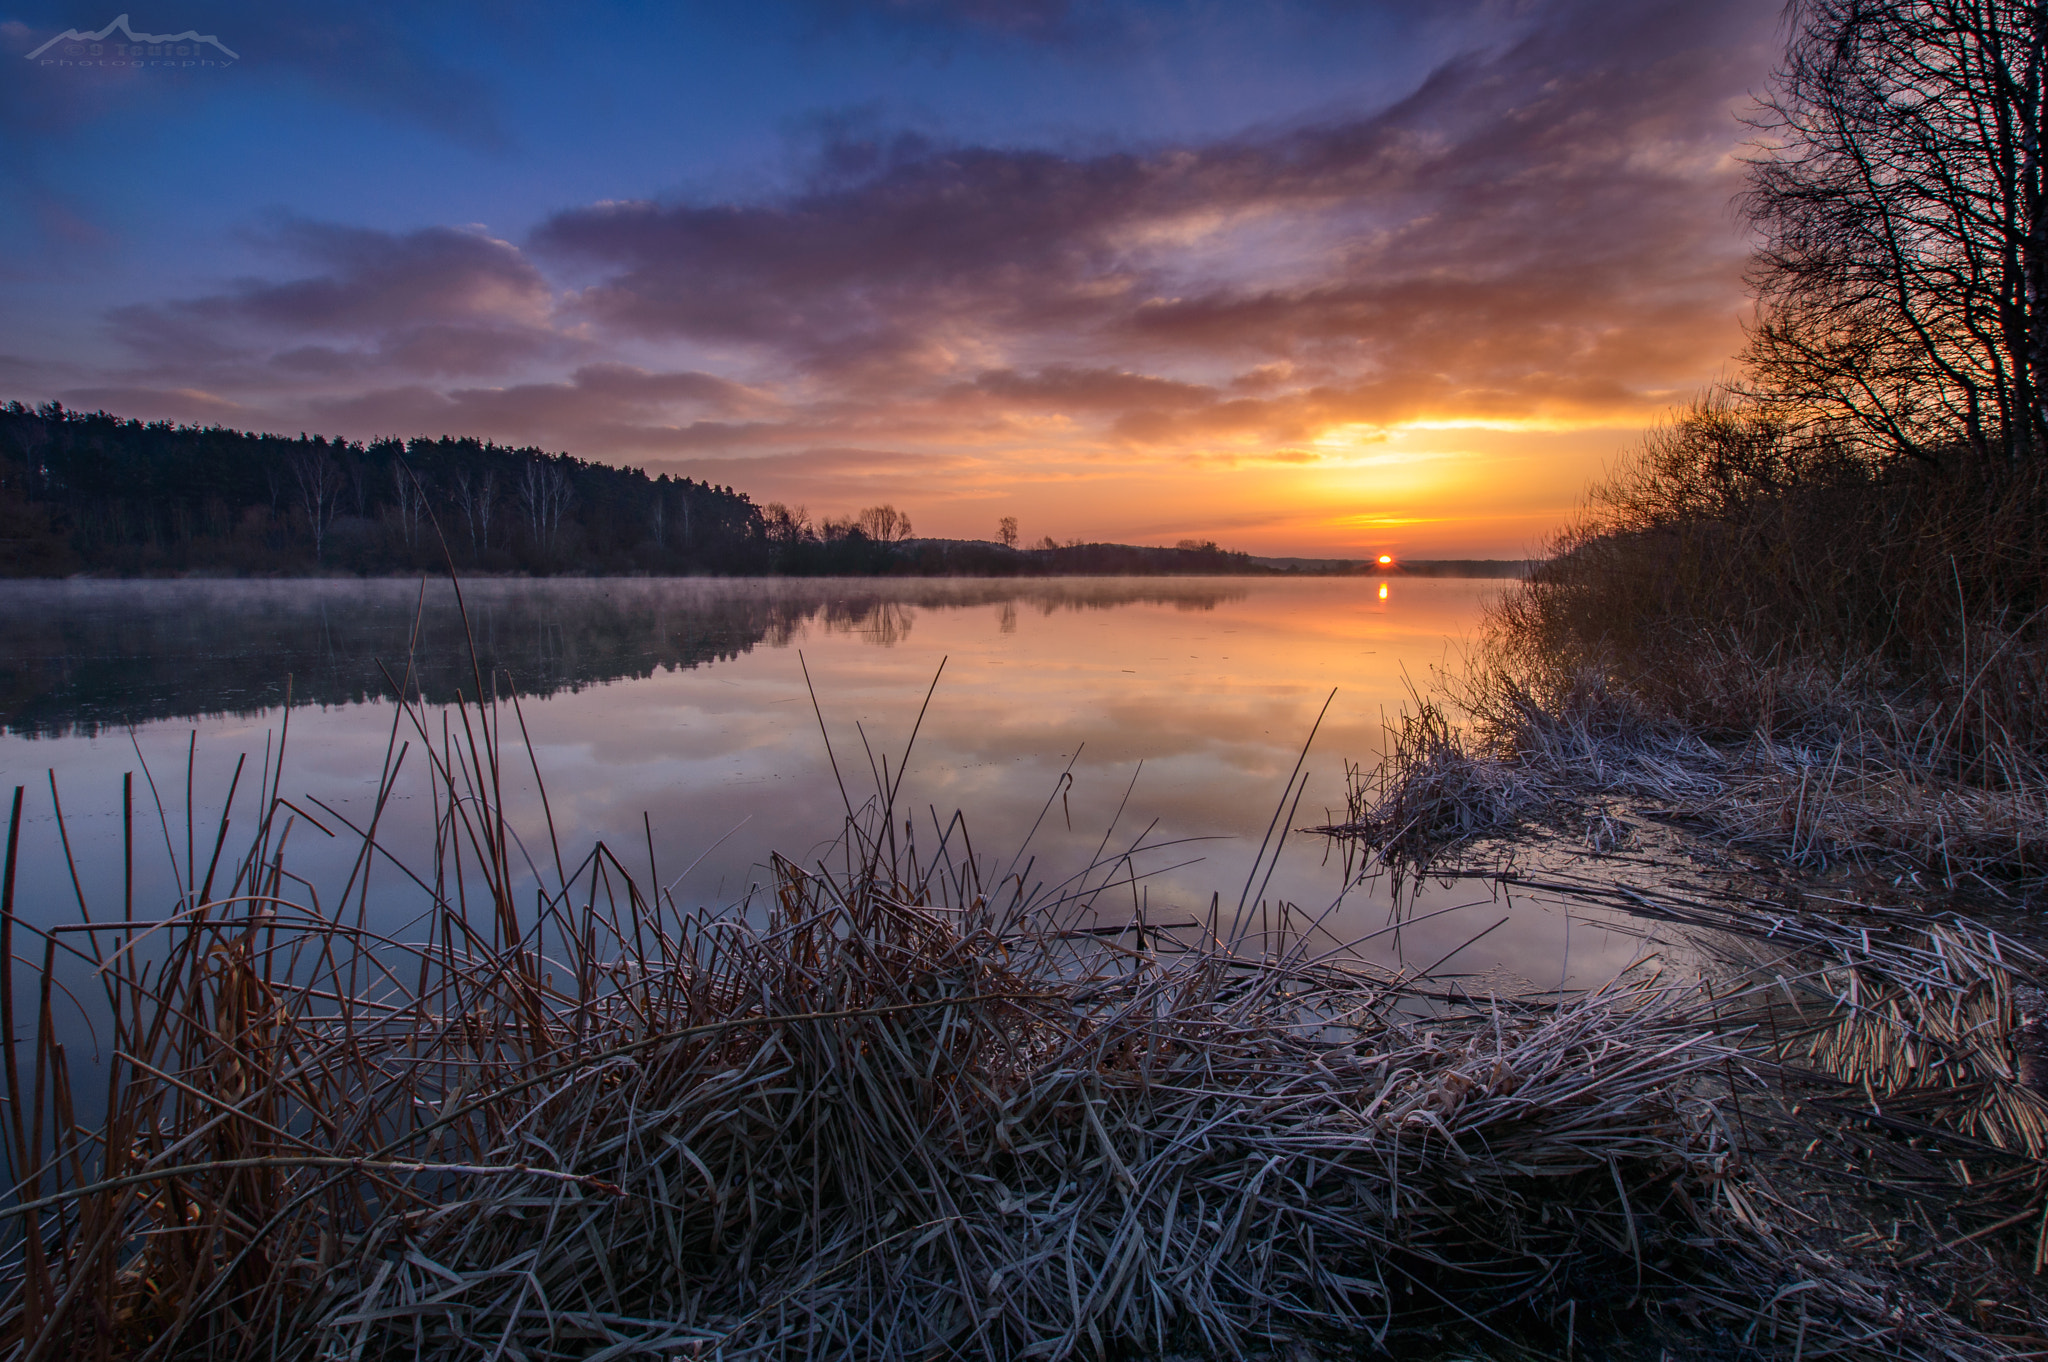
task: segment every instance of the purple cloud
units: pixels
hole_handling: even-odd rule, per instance
[[[517,443],[542,443],[586,450],[599,446],[615,453],[668,453],[748,444],[746,418],[775,408],[766,394],[717,376],[697,371],[656,372],[610,362],[583,366],[563,381],[442,389],[415,383],[311,402],[323,422],[391,432],[488,436]]]
[[[120,340],[149,362],[271,365],[286,375],[353,378],[381,369],[424,375],[499,373],[519,362],[566,351],[550,324],[553,292],[546,278],[515,246],[479,232],[438,227],[401,234],[290,219],[263,236],[262,242],[314,271],[281,281],[246,279],[215,295],[118,309],[109,317]]]
[[[996,373],[1041,364],[1040,392],[1068,367],[1168,370],[1192,363],[1286,361],[1327,380],[1455,377],[1428,385],[1447,393],[1581,392],[1597,373],[1637,392],[1670,384],[1673,364],[1698,366],[1684,338],[1734,308],[1742,246],[1725,206],[1739,173],[1727,156],[1738,131],[1730,115],[1771,31],[1768,7],[1659,6],[1624,14],[1565,9],[1510,50],[1449,63],[1400,104],[1377,114],[1195,146],[1084,155],[990,147],[901,146],[861,174],[855,157],[785,200],[751,203],[610,203],[558,214],[534,234],[537,252],[599,269],[604,278],[575,297],[570,309],[615,336],[742,346],[779,364],[848,382],[952,380],[966,355],[1003,355]],[[1648,329],[1651,335],[1617,348],[1614,335]]]

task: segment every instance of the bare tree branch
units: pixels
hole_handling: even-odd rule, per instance
[[[1871,455],[1927,458],[1956,445],[2019,462],[2048,454],[2048,304],[2048,240],[2040,146],[2048,47],[2048,2],[2030,0],[1798,0],[1786,61],[1755,125],[1764,136],[1744,207],[1765,238],[1751,277],[1761,310],[1745,356],[1752,376],[1743,393],[1771,405],[1780,419],[1820,426]]]

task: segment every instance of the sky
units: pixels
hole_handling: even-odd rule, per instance
[[[1265,555],[1515,557],[1534,552],[1651,424],[1729,371],[1744,321],[1743,114],[1766,85],[1782,36],[1779,0],[1445,0],[1441,3],[1096,3],[1091,0],[753,0],[747,4],[335,4],[131,0],[127,25],[95,43],[51,39],[107,28],[118,8],[0,1],[0,397],[158,419],[356,438],[471,435],[702,479],[835,517],[887,501],[926,535],[987,539],[1011,515],[1025,538],[1171,544],[1190,536]]]

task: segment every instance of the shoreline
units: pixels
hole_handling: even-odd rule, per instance
[[[1988,816],[1979,791],[1881,788],[1788,743],[1719,740],[1670,724],[1623,723],[1594,696],[1557,711],[1522,698],[1517,732],[1476,734],[1447,720],[1438,695],[1392,733],[1387,761],[1355,777],[1347,821],[1311,830],[1355,846],[1399,886],[1463,883],[1555,904],[1577,904],[1679,929],[1698,952],[1717,1006],[1717,1034],[1731,1035],[1759,1081],[1731,1088],[1727,1110],[1754,1186],[1741,1214],[1843,1310],[1854,1299],[1955,1322],[1980,1356],[2035,1355],[2047,1301],[2048,1225],[2042,1171],[2048,1146],[2048,930],[2038,912],[2048,893],[2041,846],[2026,837],[2027,816],[2009,820],[2022,841],[1969,858],[1967,815]],[[1480,729],[1502,718],[1497,707],[1475,717]],[[2039,791],[2017,790],[2010,797],[2030,807]],[[1919,825],[1901,826],[1909,798]]]
[[[1251,579],[1327,578],[1522,580],[1530,568],[1530,560],[1415,560],[1387,567],[1365,561],[1351,568],[1288,568],[1257,566],[1249,570],[1191,568],[1184,571],[1079,571],[1063,570],[1004,573],[895,571],[828,573],[758,573],[705,571],[687,573],[568,571],[544,573],[463,569],[461,579],[498,581],[609,580],[833,580],[872,581],[953,579],[998,581],[1060,578],[1133,579],[1195,577],[1239,577]],[[123,572],[110,569],[77,571],[58,575],[0,576],[0,590],[9,582],[103,581],[237,581],[304,580],[416,581],[422,576],[446,577],[446,568],[430,567],[414,571],[298,571],[236,572],[201,568],[158,572]]]

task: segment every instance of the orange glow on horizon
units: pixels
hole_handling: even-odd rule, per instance
[[[1632,423],[1591,424],[1574,434],[1469,430],[1454,437],[1390,426],[1377,449],[1396,460],[1367,467],[1327,459],[1302,463],[1236,462],[1193,446],[1111,447],[1079,432],[1063,439],[1020,440],[966,448],[946,442],[944,421],[904,439],[902,450],[826,449],[801,454],[679,460],[662,470],[746,489],[756,501],[807,505],[814,516],[849,517],[868,505],[893,503],[925,533],[950,538],[985,538],[1000,512],[1018,516],[1023,543],[1049,534],[1061,542],[1149,543],[1190,537],[1258,555],[1348,558],[1387,573],[1407,559],[1532,557],[1569,518],[1587,483],[1651,421],[1653,412]]]

